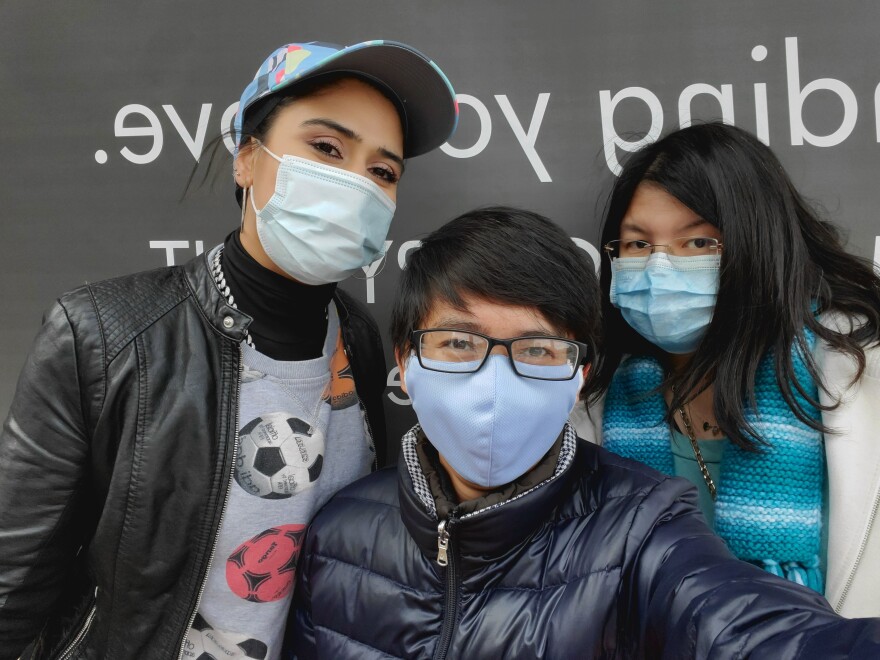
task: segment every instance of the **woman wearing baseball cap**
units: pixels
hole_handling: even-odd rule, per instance
[[[312,515],[337,489],[385,462],[383,401],[385,362],[376,325],[367,311],[335,285],[381,256],[406,159],[434,149],[450,137],[458,120],[454,92],[439,67],[413,48],[394,42],[372,41],[346,47],[320,43],[287,44],[270,54],[244,92],[230,132],[235,148],[234,175],[242,223],[222,244],[189,263],[85,286],[63,295],[49,313],[27,361],[0,442],[4,469],[0,477],[0,658],[35,657],[191,658],[206,657],[277,658],[301,539]]]

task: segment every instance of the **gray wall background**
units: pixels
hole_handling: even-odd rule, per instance
[[[202,145],[218,134],[223,116],[269,51],[289,41],[319,40],[348,44],[378,37],[414,44],[440,64],[461,96],[461,127],[447,148],[410,162],[402,183],[387,262],[371,279],[349,280],[343,287],[369,304],[384,330],[400,271],[399,248],[465,210],[495,202],[522,206],[549,215],[579,239],[595,245],[614,160],[626,154],[614,145],[678,128],[682,100],[695,121],[722,118],[764,136],[786,166],[798,187],[846,231],[851,252],[880,262],[878,162],[880,158],[880,40],[880,4],[868,0],[851,2],[674,0],[597,2],[497,0],[232,2],[7,2],[0,4],[0,85],[2,114],[0,198],[4,240],[0,241],[0,307],[4,312],[0,350],[0,417],[5,417],[21,366],[44,311],[61,292],[85,282],[184,261],[220,241],[239,221],[228,162],[215,183],[181,195]],[[413,419],[396,384],[389,355],[388,410],[391,436],[396,438]]]

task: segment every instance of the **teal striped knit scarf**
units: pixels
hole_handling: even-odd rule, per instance
[[[771,353],[761,360],[756,376],[755,391],[757,411],[746,405],[745,418],[769,445],[760,453],[747,452],[732,443],[727,444],[722,458],[715,510],[715,532],[726,541],[731,552],[739,558],[756,564],[775,574],[824,592],[820,564],[824,463],[823,435],[798,420],[784,400],[776,382]],[[613,378],[606,397],[603,421],[604,447],[617,454],[640,461],[666,474],[673,474],[673,458],[670,445],[670,430],[663,420],[668,409],[659,388],[664,377],[663,367],[653,358],[631,357],[622,362]],[[817,389],[800,352],[792,349],[795,378],[816,401]],[[798,395],[799,402],[812,419],[820,420],[820,412]],[[814,334],[806,333],[811,350],[815,342]]]

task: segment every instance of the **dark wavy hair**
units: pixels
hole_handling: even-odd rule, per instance
[[[820,388],[825,388],[804,336],[807,328],[833,349],[852,356],[858,363],[858,379],[865,368],[864,346],[880,342],[880,281],[870,262],[845,252],[837,229],[818,215],[797,191],[773,152],[747,131],[717,122],[683,128],[633,154],[627,161],[607,200],[601,242],[618,238],[621,223],[639,183],[648,182],[658,185],[722,232],[723,244],[719,292],[712,322],[684,373],[668,373],[662,387],[673,387],[671,412],[697,395],[709,383],[714,383],[714,412],[719,427],[737,446],[756,451],[766,442],[744,418],[744,403],[755,404],[754,390],[756,371],[761,359],[772,350],[777,383],[788,406],[801,421],[825,433],[829,430],[808,416],[798,397],[822,410],[829,409],[807,394],[794,375],[791,347],[798,346],[812,376]],[[603,259],[601,270],[604,353],[589,399],[597,400],[606,390],[624,354],[652,355],[662,360],[666,356],[631,329],[609,299],[611,273],[609,259]],[[824,326],[816,317],[826,311],[840,312],[854,323],[842,331]]]
[[[496,302],[536,309],[559,330],[571,333],[573,338],[589,345],[589,361],[596,357],[601,332],[599,286],[591,260],[558,225],[538,214],[515,208],[498,206],[478,209],[464,214],[447,223],[426,237],[419,248],[411,253],[400,280],[391,316],[391,339],[394,349],[402,355],[411,350],[410,333],[419,328],[435,303],[444,301],[459,309],[464,309],[463,297],[469,295]],[[584,391],[589,390],[593,370],[586,377]]]

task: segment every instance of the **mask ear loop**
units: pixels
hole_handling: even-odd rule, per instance
[[[255,206],[253,190],[253,185],[251,185],[250,190],[250,200],[251,208],[252,208],[257,219],[259,219],[259,212]]]
[[[241,209],[240,231],[243,231],[245,218],[246,205],[249,201],[257,219],[259,219],[259,213],[255,207],[253,191],[253,185],[243,189],[243,195]]]

